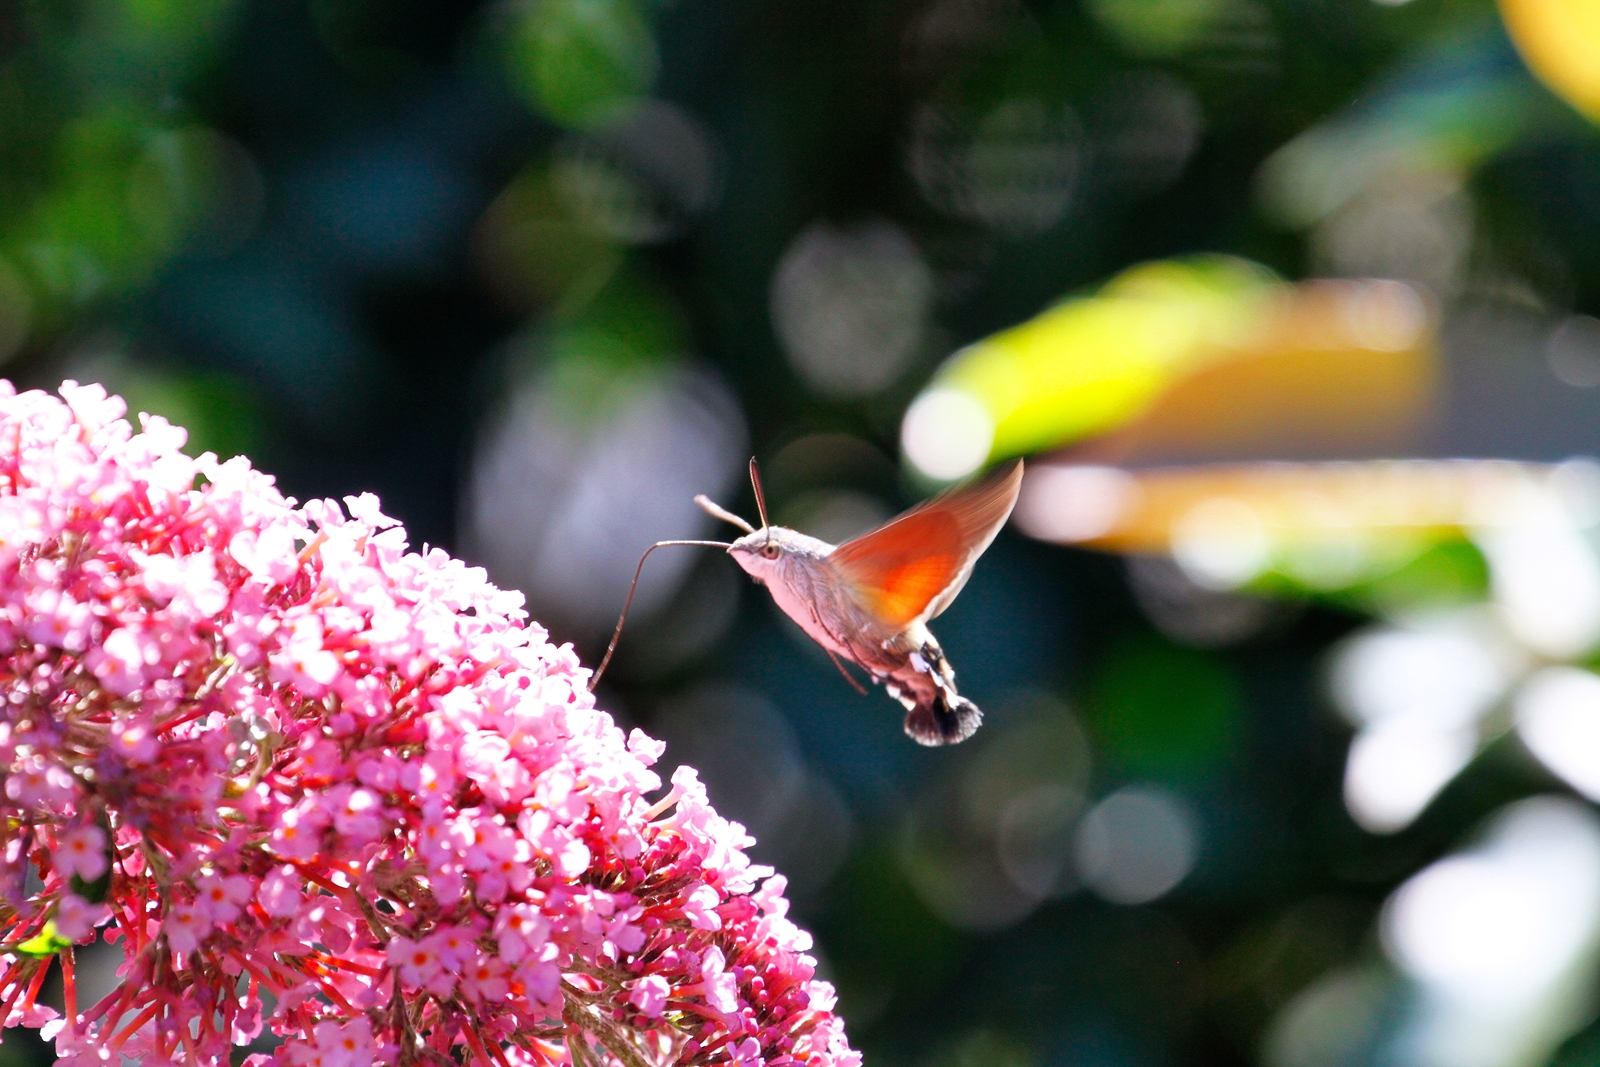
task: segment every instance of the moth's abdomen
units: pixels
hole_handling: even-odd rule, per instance
[[[908,711],[904,724],[905,732],[919,744],[930,746],[953,744],[966,740],[976,731],[982,721],[982,712],[973,702],[952,692],[947,695],[943,691],[930,704],[919,704]]]
[[[937,642],[928,634],[918,649],[907,654],[903,662],[890,672],[885,682],[886,688],[907,710],[904,727],[907,734],[921,745],[934,746],[958,743],[970,737],[982,722],[982,712],[974,703],[958,695],[954,682],[954,672]]]

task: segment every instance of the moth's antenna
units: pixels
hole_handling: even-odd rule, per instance
[[[705,494],[700,494],[693,499],[696,504],[713,516],[723,521],[736,525],[748,533],[756,533],[755,529],[743,518],[724,509],[712,501]]]
[[[768,538],[770,541],[770,528],[759,471],[756,459],[752,457],[749,464],[749,472],[763,530],[769,530]]]
[[[604,657],[589,681],[588,690],[593,692],[606,669],[617,647],[645,561],[655,549],[667,546],[698,546],[730,548],[730,544],[725,542],[694,540],[670,540],[655,543],[645,550],[641,557],[616,627]]]

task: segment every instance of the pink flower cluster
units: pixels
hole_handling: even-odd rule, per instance
[[[748,862],[744,828],[716,816],[692,770],[680,769],[664,796],[651,766],[664,747],[636,730],[628,737],[592,704],[577,657],[524,619],[520,599],[439,550],[408,554],[403,532],[369,496],[295,506],[245,461],[183,455],[184,432],[149,416],[134,435],[120,401],[96,386],[63,385],[61,399],[0,384],[0,989],[0,1018],[44,1029],[70,1064],[221,1063],[268,1031],[284,1039],[253,1062],[315,1067],[477,1062],[485,1067],[731,1065],[858,1067],[802,931],[785,917],[784,879]],[[101,934],[125,953],[120,985],[96,1004],[78,1004],[73,947]],[[65,981],[64,1015],[36,1001],[55,960]]]

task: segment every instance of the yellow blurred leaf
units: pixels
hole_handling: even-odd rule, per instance
[[[935,478],[959,478],[985,461],[1099,437],[1087,453],[1106,461],[1272,454],[1273,450],[1310,448],[1319,457],[1346,446],[1393,447],[1406,440],[1427,412],[1434,393],[1434,321],[1426,302],[1411,288],[1395,282],[1278,283],[1265,269],[1242,260],[1208,257],[1146,264],[1120,274],[1093,296],[1067,301],[1022,324],[969,346],[951,358],[908,412],[902,435],[907,455],[921,471]]]
[[[1075,456],[1088,461],[1138,465],[1185,461],[1251,458],[1303,459],[1404,453],[1430,410],[1437,385],[1430,311],[1414,291],[1402,283],[1322,281],[1283,287],[1257,310],[1253,330],[1236,345],[1177,380],[1128,423],[1081,446]]]
[[[1511,36],[1523,58],[1533,73],[1551,89],[1592,120],[1600,121],[1600,4],[1592,0],[1500,0],[1500,10]]]

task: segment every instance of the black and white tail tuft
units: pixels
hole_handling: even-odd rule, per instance
[[[905,732],[918,743],[927,746],[938,746],[958,743],[970,737],[982,723],[982,712],[973,702],[957,695],[941,690],[938,697],[932,703],[919,705],[908,711],[905,721]]]

